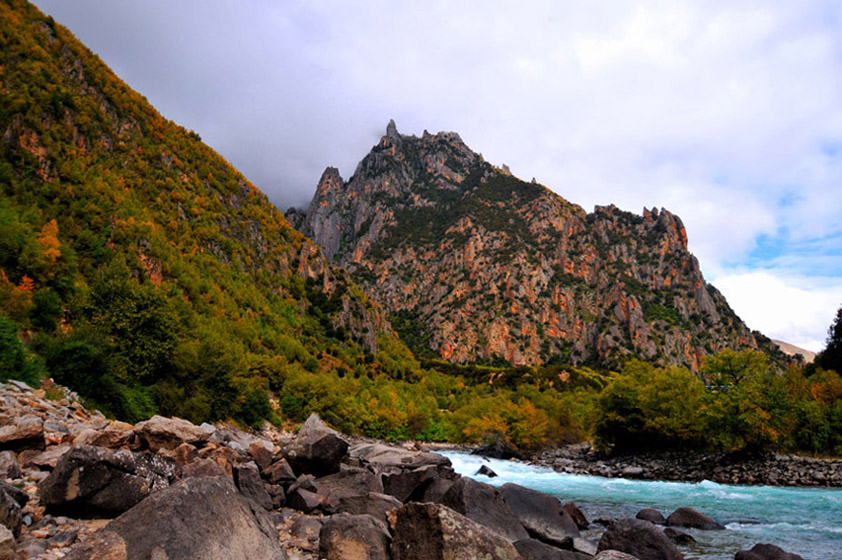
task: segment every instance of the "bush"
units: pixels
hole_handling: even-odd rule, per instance
[[[11,379],[22,381],[32,386],[37,386],[43,374],[42,369],[36,357],[30,353],[18,336],[18,325],[6,316],[0,316],[0,381],[5,382]]]

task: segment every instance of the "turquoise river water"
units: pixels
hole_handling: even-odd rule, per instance
[[[549,469],[517,462],[489,459],[458,452],[444,452],[458,473],[497,486],[510,482],[555,495],[564,502],[574,501],[590,519],[633,517],[641,508],[649,507],[656,508],[666,516],[680,506],[692,507],[712,517],[727,527],[726,531],[707,531],[685,530],[698,541],[693,545],[680,547],[686,559],[732,560],[736,551],[750,548],[758,542],[775,544],[787,551],[799,554],[807,560],[842,560],[842,490],[836,489],[722,485],[711,482],[689,483],[628,480],[558,473]],[[500,476],[494,478],[474,475],[482,464],[486,464]],[[599,532],[595,531],[582,535],[591,538],[598,538]]]

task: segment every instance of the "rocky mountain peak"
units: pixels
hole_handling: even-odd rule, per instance
[[[441,132],[418,137],[399,134],[391,121],[386,135],[361,161],[352,178],[339,188],[333,175],[328,189],[324,176],[302,224],[302,231],[324,247],[328,258],[352,271],[359,282],[390,312],[398,330],[417,352],[457,362],[538,364],[556,361],[613,365],[630,355],[661,363],[698,367],[702,356],[726,348],[756,347],[757,341],[719,293],[705,282],[695,258],[687,250],[687,233],[679,217],[664,209],[644,209],[642,217],[610,205],[597,207],[590,214],[539,184],[520,180],[505,167],[496,168],[470,149],[455,132]]]

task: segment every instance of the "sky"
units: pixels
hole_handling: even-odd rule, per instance
[[[177,0],[36,0],[35,4],[73,32],[165,116],[198,133],[282,208],[307,205],[325,166],[336,166],[347,180],[393,118],[402,134],[453,131],[492,164],[507,164],[516,176],[539,182],[587,210],[609,203],[640,214],[644,207],[666,208],[681,217],[703,272],[751,329],[811,350],[820,350],[842,297],[842,4],[836,0],[571,1],[329,0]]]

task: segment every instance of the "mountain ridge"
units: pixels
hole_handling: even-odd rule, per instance
[[[325,169],[307,211],[290,209],[286,214],[291,223],[323,247],[328,258],[351,271],[359,283],[392,314],[393,322],[412,325],[401,333],[406,338],[425,340],[423,344],[409,344],[422,356],[427,349],[439,357],[460,363],[505,361],[513,365],[532,365],[561,361],[615,366],[632,356],[668,365],[685,365],[697,371],[704,355],[728,348],[770,348],[764,336],[752,333],[731,309],[722,295],[704,280],[696,258],[687,250],[687,233],[679,217],[666,210],[645,209],[641,216],[610,206],[597,206],[591,214],[536,182],[527,183],[485,161],[452,132],[411,136],[400,134],[391,120],[383,137],[359,163],[352,177],[345,182],[334,167]]]

